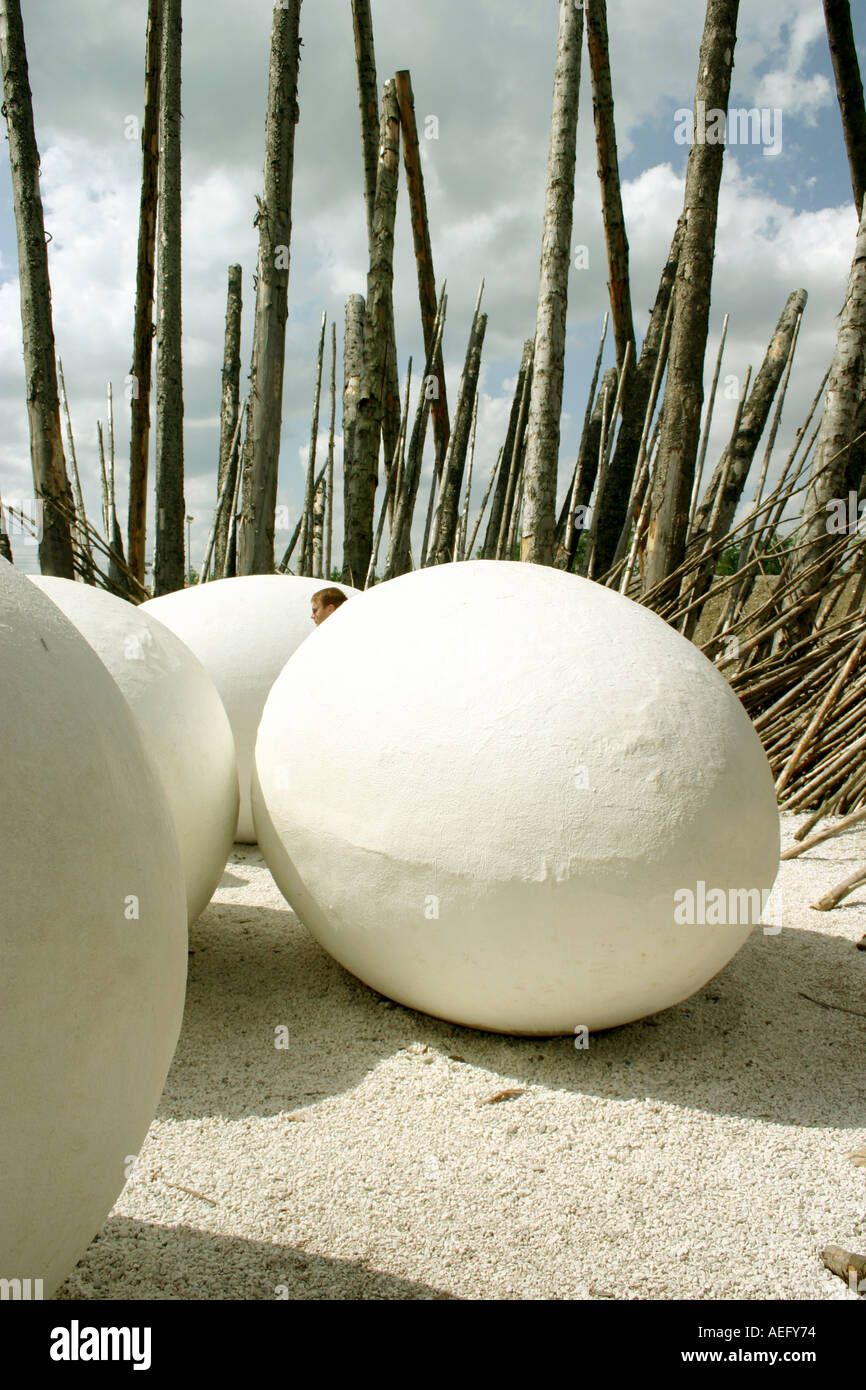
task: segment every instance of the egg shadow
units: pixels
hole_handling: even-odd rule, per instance
[[[577,1017],[574,1036],[524,1037],[468,1029],[385,1000],[334,962],[289,909],[212,903],[192,929],[188,994],[182,1034],[157,1115],[161,1118],[268,1116],[298,1110],[355,1088],[379,1063],[420,1042],[458,1066],[467,1063],[501,1075],[504,1086],[539,1087],[619,1100],[650,1098],[701,1111],[808,1127],[862,1128],[866,1109],[866,955],[848,940],[796,927],[766,936],[759,926],[727,967],[692,997],[648,1018],[584,1037]]]
[[[364,1262],[324,1257],[293,1246],[224,1236],[182,1225],[162,1226],[116,1216],[107,1222],[64,1284],[56,1292],[53,1300],[67,1302],[120,1300],[247,1301],[309,1300],[336,1301],[440,1300],[453,1297],[421,1282],[401,1278],[367,1267]]]

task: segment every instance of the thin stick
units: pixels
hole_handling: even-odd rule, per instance
[[[724,319],[711,390],[708,399],[707,408],[690,505],[687,534],[692,528],[706,456],[717,388],[730,315],[726,313]]]
[[[493,484],[503,457],[503,446],[500,446],[497,458],[492,469],[480,508],[476,518],[471,537],[468,544],[465,558],[471,558],[481,521],[483,517]]]
[[[456,559],[461,562],[465,557],[465,548],[468,520],[468,516],[474,459],[476,435],[479,393],[476,388],[473,403],[473,409],[470,430],[469,455],[467,471],[467,478],[464,504],[461,518],[456,551]]]

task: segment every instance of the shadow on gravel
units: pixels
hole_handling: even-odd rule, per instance
[[[295,1247],[222,1236],[184,1226],[166,1227],[118,1217],[108,1221],[68,1280],[55,1294],[56,1301],[141,1300],[168,1301],[320,1300],[335,1301],[439,1300],[453,1297],[423,1284],[369,1269],[362,1263],[319,1256]]]
[[[471,1064],[503,1077],[503,1085],[548,1088],[617,1099],[654,1099],[719,1115],[734,1115],[808,1127],[862,1128],[866,1119],[866,956],[847,940],[799,928],[765,937],[759,927],[733,961],[695,996],[648,1019],[591,1036],[588,1049],[576,1049],[574,1037],[534,1039],[479,1032],[443,1022],[383,1000],[331,959],[289,910],[213,903],[191,931],[190,975],[183,1032],[158,1112],[161,1118],[268,1116],[298,1110],[356,1087],[371,1070],[397,1052],[420,1043],[452,1059],[454,1065]],[[479,1078],[480,1095],[497,1089]]]

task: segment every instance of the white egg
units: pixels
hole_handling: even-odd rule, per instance
[[[406,1005],[469,1026],[513,1033],[556,1034],[622,1024],[683,1000],[722,968],[755,929],[778,867],[779,827],[772,775],[755,730],[725,679],[697,649],[650,611],[606,588],[551,568],[506,562],[470,562],[429,568],[377,586],[324,624],[291,658],[270,693],[257,736],[254,806],[260,846],[282,892],[324,947],[367,984]],[[716,893],[733,902],[733,922],[718,912]]]
[[[228,717],[212,679],[190,649],[154,615],[101,589],[64,579],[38,576],[32,580],[56,603],[100,657],[128,700],[166,790],[179,838],[185,874],[189,923],[193,922],[208,904],[221,878],[234,839],[239,802],[234,741]]]
[[[0,769],[0,817],[4,862],[0,910],[0,1054],[4,1060],[0,1115],[0,1278],[41,1280],[44,1298],[68,1275],[105,1219],[126,1181],[157,1106],[178,1037],[183,1010],[187,959],[186,897],[179,845],[168,801],[127,701],[95,652],[49,598],[0,559],[0,724],[4,732]]]

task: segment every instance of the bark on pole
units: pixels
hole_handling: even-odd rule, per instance
[[[430,375],[440,344],[447,308],[447,298],[443,290],[440,298],[433,342],[427,356],[420,386],[416,414],[405,467],[402,473],[400,493],[395,508],[388,554],[383,574],[383,581],[405,572],[411,563],[410,542],[412,521],[417,494],[428,419],[430,412],[431,398],[426,388],[426,378]]]
[[[513,558],[512,552],[507,551],[508,540],[512,530],[513,515],[518,505],[516,498],[518,481],[522,479],[525,466],[527,420],[533,380],[533,360],[531,357],[524,381],[513,446],[509,463],[509,473],[502,513],[495,559]]]
[[[256,299],[248,413],[243,460],[243,505],[238,535],[237,574],[273,573],[274,569],[274,538],[281,423],[292,218],[292,193],[295,127],[299,117],[297,95],[300,48],[299,31],[301,0],[287,0],[286,7],[274,5],[271,41],[263,196],[256,219],[259,229]]]
[[[633,361],[636,354],[629,279],[629,248],[626,234],[619,175],[609,54],[606,0],[585,0],[588,49],[598,163],[598,175],[601,187],[602,207],[609,275],[609,291],[617,369],[621,375],[627,346],[631,344]],[[628,378],[623,386],[626,393],[629,388]]]
[[[866,109],[850,11],[850,0],[822,0],[851,177],[854,201],[858,219],[861,215],[866,181]]]
[[[225,487],[226,477],[237,461],[237,454],[233,447],[236,426],[238,420],[240,381],[240,348],[242,305],[242,271],[240,265],[229,265],[225,328],[218,471],[218,499],[227,494],[229,501],[219,509],[214,544],[214,574],[221,576],[224,568],[230,518],[230,500],[234,490],[234,479]]]
[[[399,384],[396,380],[392,297],[394,233],[398,180],[400,124],[394,80],[384,84],[374,219],[374,244],[368,276],[364,337],[364,363],[351,458],[352,492],[351,518],[347,512],[344,545],[343,582],[363,585],[368,569],[373,540],[373,522],[380,442],[384,439],[388,466],[399,434]],[[391,422],[387,431],[382,430],[385,417]]]
[[[831,503],[848,503],[851,474],[847,471],[849,446],[857,435],[866,383],[866,209],[865,205],[860,224],[828,382],[826,404],[810,472],[810,480],[805,497],[803,526],[800,534],[802,546],[793,562],[790,606],[809,600],[807,608],[789,629],[792,641],[807,633],[833,565],[832,558],[821,564],[821,557],[840,537],[830,529]]]
[[[477,424],[478,402],[478,391],[476,390],[474,399],[470,434],[468,464],[463,508],[459,523],[456,553],[456,558],[459,562],[465,559],[468,519],[474,461]]]
[[[336,400],[336,360],[337,356],[336,325],[332,320],[331,347],[330,406],[329,435],[326,478],[326,508],[324,534],[324,563],[325,577],[330,581],[332,573],[332,544],[335,434]]]
[[[432,251],[412,86],[409,70],[400,70],[395,77],[403,138],[403,156],[413,233],[425,354],[429,357],[437,311],[437,301]],[[443,361],[441,347],[432,370],[437,379],[438,393],[431,402],[437,476],[440,472],[448,443],[450,429]]]
[[[183,414],[181,329],[181,0],[164,0],[163,8],[159,118],[159,219],[157,281],[156,437],[156,490],[157,524],[154,557],[154,597],[184,588],[185,514],[183,463]]]
[[[528,419],[524,481],[524,506],[521,560],[552,565],[554,556],[557,476],[564,366],[568,279],[570,269],[580,70],[584,12],[570,0],[560,0],[558,41],[553,100],[536,327],[534,367]]]
[[[486,530],[482,559],[497,559],[501,522],[510,478],[517,431],[527,374],[531,371],[534,352],[534,340],[525,340],[514,392],[501,463],[499,468]]]
[[[743,490],[779,384],[790,354],[791,346],[798,319],[805,307],[808,292],[800,288],[790,294],[781,315],[744,409],[736,436],[732,443],[730,463],[724,488],[719,491],[725,460],[720,458],[704,497],[695,512],[694,531],[706,529],[712,507],[719,501],[718,534],[725,535],[732,526],[735,512]]]
[[[71,419],[61,359],[58,357],[57,367],[59,395],[65,423],[72,489],[75,506],[75,523],[73,529],[77,534],[82,576],[87,583],[94,584],[94,560],[92,546],[89,535],[86,512],[80,480]]]
[[[565,542],[561,566],[570,570],[574,560],[582,531],[589,529],[584,522],[596,483],[599,468],[600,446],[606,408],[605,401],[612,402],[617,394],[618,380],[616,368],[611,366],[603,374],[601,384],[596,396],[590,420],[582,435],[569,509],[566,535],[571,532],[570,544]],[[579,509],[581,509],[581,524],[577,525]]]
[[[369,252],[372,260],[373,242],[373,221],[379,153],[379,111],[373,28],[370,0],[352,0],[352,7],[358,87]]]
[[[314,528],[316,495],[315,484],[315,474],[320,409],[321,386],[326,328],[326,313],[323,312],[320,329],[312,415],[308,463],[306,479],[299,574],[310,577],[314,572]],[[322,509],[321,520],[323,525],[324,514]],[[322,535],[320,530],[320,553]],[[321,552],[319,558],[321,564]]]
[[[109,579],[114,584],[116,592],[132,597],[134,589],[129,580],[129,568],[124,555],[123,540],[116,509],[116,456],[112,382],[107,383],[107,411],[108,457],[107,475],[108,507],[111,529],[108,539],[111,551],[109,563]]]
[[[668,309],[677,272],[684,230],[682,220],[678,223],[660,280],[654,305],[637,364],[624,399],[621,423],[609,464],[608,481],[598,514],[596,550],[596,573],[603,574],[614,561],[638,467],[641,439],[663,336]]]
[[[152,360],[155,259],[158,189],[159,101],[162,8],[159,0],[149,0],[146,39],[145,88],[142,133],[142,171],[140,201],[130,401],[131,416],[128,521],[128,565],[142,585],[145,577],[146,523]]]
[[[477,392],[482,350],[488,317],[476,307],[459,390],[454,422],[442,471],[439,505],[435,533],[431,541],[431,551],[428,563],[437,564],[448,563],[454,559],[461,490],[471,427],[473,407]]]
[[[22,328],[31,458],[35,492],[43,503],[42,536],[38,547],[42,573],[74,579],[73,549],[68,516],[73,514],[73,502],[64,462],[56,369],[48,261],[39,178],[39,156],[36,143],[24,37],[19,0],[0,0],[0,57],[3,79],[3,113],[6,117],[17,240]]]
[[[689,510],[701,422],[704,358],[707,338],[719,192],[724,154],[724,133],[732,73],[739,0],[708,0],[700,54],[691,143],[685,182],[683,243],[678,266],[661,434],[652,485],[643,586],[646,593],[679,566],[684,556]]]
[[[343,577],[357,565],[362,546],[362,537],[356,537],[356,533],[363,525],[362,517],[365,509],[367,482],[358,465],[356,451],[356,438],[364,356],[364,328],[366,313],[364,296],[352,294],[346,303],[344,349],[344,383],[342,407],[344,517]]]

